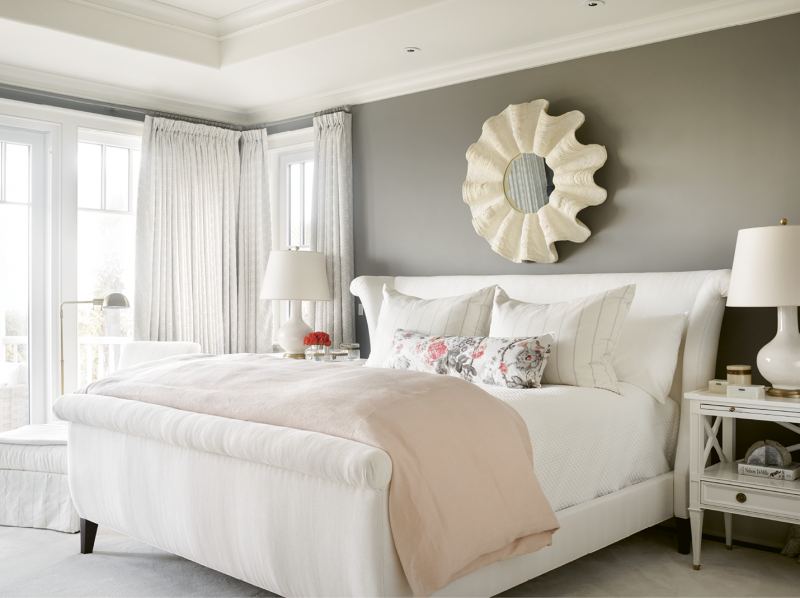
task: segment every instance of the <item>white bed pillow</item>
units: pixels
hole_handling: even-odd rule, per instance
[[[499,287],[496,292],[489,337],[523,337],[554,333],[555,337],[547,367],[544,373],[543,383],[607,389],[618,394],[617,379],[612,364],[615,346],[635,293],[635,283],[626,286],[570,301],[551,304],[536,304],[513,300]]]
[[[663,404],[671,389],[677,364],[680,345],[688,314],[681,314],[626,319],[620,334],[612,362],[613,368],[619,381],[636,385]]]
[[[381,368],[389,355],[395,330],[401,329],[428,335],[467,336],[488,336],[495,286],[488,287],[476,292],[453,297],[426,300],[403,294],[384,284],[383,298],[376,331],[372,343],[370,355],[365,366]]]

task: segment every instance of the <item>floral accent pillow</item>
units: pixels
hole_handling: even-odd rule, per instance
[[[542,376],[549,356],[554,336],[550,333],[532,337],[508,338],[441,336],[430,336],[398,329],[394,334],[390,353],[383,367],[419,371],[459,377],[470,382],[513,388],[540,388]]]

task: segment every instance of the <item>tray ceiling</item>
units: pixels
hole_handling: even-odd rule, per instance
[[[0,0],[0,82],[113,102],[240,123],[275,121],[338,105],[365,102],[588,55],[625,48],[800,11],[800,0],[607,0],[602,8],[585,8],[579,0],[271,0],[264,2],[245,0]],[[406,45],[423,49],[413,55],[402,51]]]

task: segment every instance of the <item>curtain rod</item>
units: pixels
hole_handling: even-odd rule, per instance
[[[191,122],[240,131],[263,128],[267,128],[268,135],[293,129],[311,127],[313,115],[309,115],[267,123],[262,123],[251,125],[237,125],[220,121],[216,121],[191,117],[179,114],[144,109],[132,106],[110,103],[57,93],[0,83],[0,97],[35,104],[63,108],[143,122],[146,116],[160,117]],[[292,126],[298,124],[302,126]]]

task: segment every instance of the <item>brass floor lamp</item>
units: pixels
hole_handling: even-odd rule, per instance
[[[94,306],[101,306],[102,309],[126,309],[130,307],[129,301],[126,296],[120,293],[111,293],[103,298],[97,298],[92,300],[80,301],[65,301],[60,304],[60,359],[61,381],[61,394],[64,395],[64,358],[63,335],[63,306],[69,304],[91,304]]]

